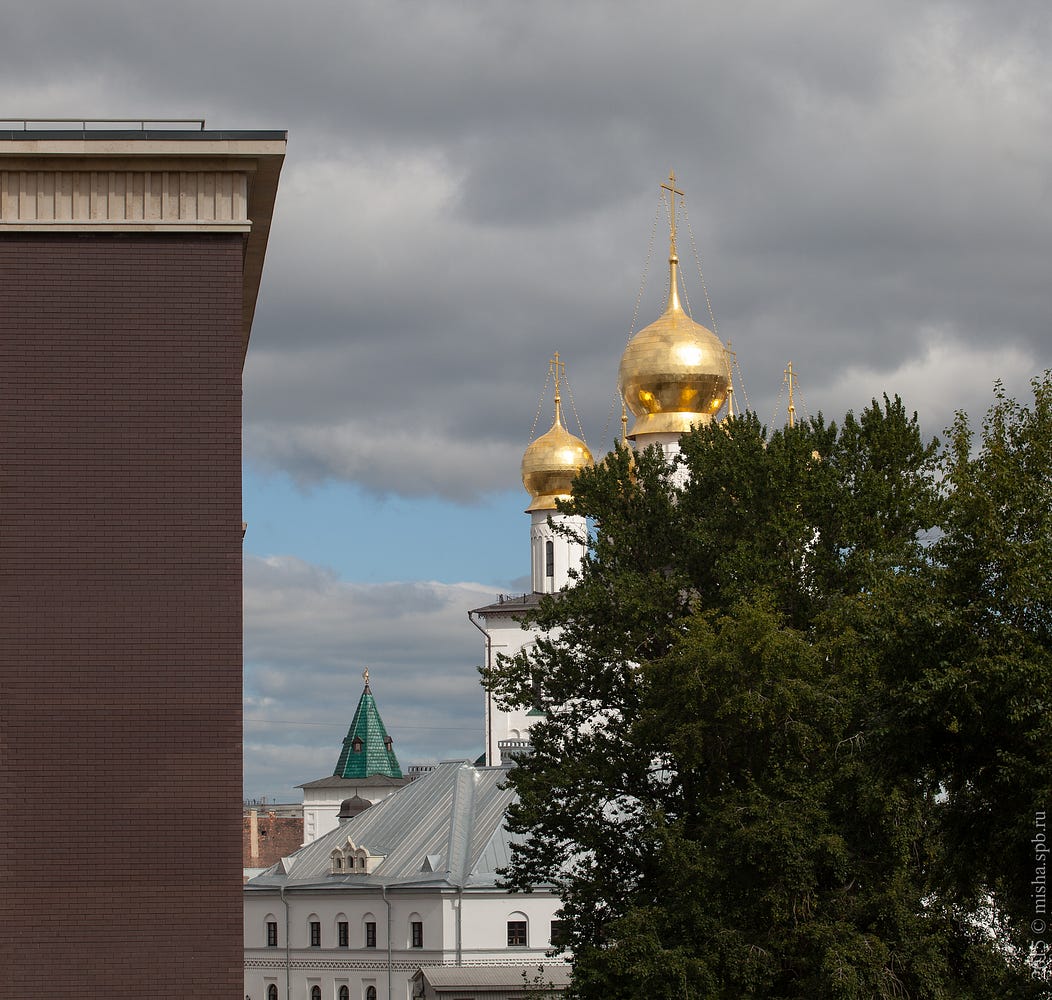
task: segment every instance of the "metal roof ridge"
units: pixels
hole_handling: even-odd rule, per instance
[[[447,851],[447,865],[450,876],[458,884],[462,884],[467,876],[471,838],[474,821],[474,811],[476,776],[475,769],[470,765],[464,764],[456,773],[451,806],[450,829]]]

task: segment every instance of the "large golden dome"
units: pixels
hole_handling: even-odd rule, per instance
[[[666,311],[653,323],[641,330],[629,343],[622,357],[619,372],[619,387],[626,404],[637,419],[630,436],[654,433],[685,433],[691,426],[708,423],[725,402],[729,385],[729,369],[724,345],[712,331],[691,319],[681,307],[678,291],[678,259],[673,251],[670,257],[670,291]]]
[[[569,433],[562,424],[560,398],[557,390],[555,401],[555,419],[550,430],[532,442],[525,451],[521,466],[522,481],[532,500],[527,512],[556,509],[556,499],[570,499],[572,481],[580,470],[593,465],[593,458],[588,448],[581,439]]]

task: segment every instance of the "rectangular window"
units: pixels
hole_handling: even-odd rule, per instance
[[[423,924],[419,921],[413,921],[411,924],[411,948],[423,948]]]
[[[545,573],[546,577],[554,577],[554,545],[552,541],[546,541],[545,546],[546,568]]]
[[[266,927],[266,942],[268,947],[277,947],[278,943],[278,937],[277,922],[267,922]]]
[[[376,948],[376,923],[371,921],[365,923],[365,948]]]
[[[321,924],[317,921],[311,921],[309,925],[310,937],[310,947],[321,947]]]
[[[567,937],[564,920],[551,920],[550,943],[552,947],[564,947],[567,943]]]
[[[512,920],[507,922],[507,943],[509,947],[525,947],[527,944],[527,921]]]
[[[341,921],[337,923],[338,939],[338,946],[344,948],[349,947],[349,924],[345,921]]]

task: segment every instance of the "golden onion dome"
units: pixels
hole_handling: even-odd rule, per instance
[[[681,307],[678,291],[678,259],[673,251],[670,255],[670,290],[666,311],[654,322],[636,334],[625,349],[619,369],[619,387],[628,407],[637,419],[630,436],[654,433],[685,433],[691,426],[708,423],[724,404],[729,389],[729,369],[724,345],[712,331],[691,319]]]
[[[579,438],[569,433],[562,424],[560,399],[557,388],[555,400],[555,418],[551,429],[531,443],[524,453],[521,466],[522,481],[533,501],[525,511],[556,510],[556,499],[570,499],[572,481],[581,470],[593,464],[593,458],[586,444]]]

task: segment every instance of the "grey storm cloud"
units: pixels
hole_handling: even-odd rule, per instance
[[[884,392],[901,394],[929,433],[939,433],[959,407],[980,418],[997,377],[1017,396],[1050,360],[1048,261],[1052,259],[1052,16],[1046,3],[797,0],[789,3],[599,2],[480,3],[343,0],[339,3],[209,0],[137,5],[123,0],[40,0],[7,17],[0,35],[0,79],[10,113],[28,116],[207,117],[210,128],[285,128],[290,136],[245,375],[245,457],[250,464],[309,483],[345,480],[371,493],[470,501],[515,487],[552,351],[561,352],[589,445],[600,454],[617,434],[616,373],[623,344],[663,309],[667,236],[657,188],[673,166],[689,197],[679,248],[693,315],[710,324],[694,255],[697,248],[720,334],[741,362],[739,393],[766,423],[783,421],[782,369],[790,359],[801,376],[798,409],[834,418]],[[466,620],[465,609],[492,601],[491,590],[472,583],[355,584],[293,557],[245,558],[245,705],[246,793],[269,793],[331,772],[366,667],[403,764],[444,755],[474,756],[481,747],[480,637]]]
[[[710,5],[658,3],[421,4],[378,0],[352,3],[186,3],[133,8],[124,3],[40,3],[11,18],[0,44],[7,104],[25,114],[58,115],[88,107],[114,115],[206,113],[213,127],[288,127],[290,140],[246,374],[246,457],[258,466],[308,481],[348,480],[376,493],[443,496],[464,501],[516,485],[516,464],[528,437],[549,355],[562,352],[592,449],[609,446],[618,357],[629,331],[644,267],[649,280],[636,327],[661,311],[667,234],[661,221],[652,240],[659,183],[673,166],[686,189],[690,230],[680,242],[694,315],[709,324],[689,236],[700,254],[720,334],[737,351],[750,403],[764,420],[777,419],[783,365],[793,360],[809,408],[833,418],[883,392],[900,392],[934,434],[961,408],[981,415],[998,376],[1016,393],[1049,362],[1047,262],[1051,257],[1052,70],[1046,60],[1052,17],[1044,5],[833,3]],[[933,380],[920,374],[949,361],[958,378]]]

